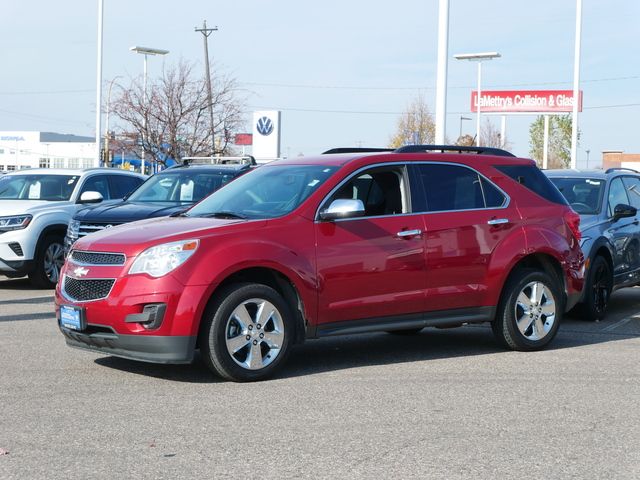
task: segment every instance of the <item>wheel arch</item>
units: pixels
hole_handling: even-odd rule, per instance
[[[285,274],[273,268],[262,266],[255,266],[238,270],[225,277],[213,290],[208,297],[206,304],[202,310],[198,331],[200,331],[205,322],[202,317],[207,314],[212,305],[216,302],[221,291],[230,285],[237,283],[255,283],[265,285],[271,287],[282,296],[290,307],[294,317],[295,330],[294,332],[293,343],[301,343],[306,339],[307,322],[305,319],[305,305],[298,289],[293,281]]]

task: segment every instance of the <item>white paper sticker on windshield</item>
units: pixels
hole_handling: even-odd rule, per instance
[[[603,182],[595,180],[587,179],[586,182],[587,183],[591,185],[599,186]]]
[[[319,181],[318,179],[315,179],[309,183],[308,186],[311,187],[315,186],[316,185],[320,182]]]
[[[186,183],[182,183],[180,187],[180,201],[193,201],[194,181],[190,180]]]
[[[28,197],[30,199],[40,199],[41,185],[42,184],[38,181],[29,186]]]

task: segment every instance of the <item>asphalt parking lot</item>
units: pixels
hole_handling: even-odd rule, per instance
[[[567,317],[550,349],[534,353],[508,352],[497,346],[487,325],[447,330],[428,329],[413,337],[372,334],[311,341],[295,350],[281,374],[271,381],[249,384],[226,383],[211,375],[200,362],[186,366],[149,365],[67,348],[54,320],[51,290],[31,290],[26,281],[2,279],[0,283],[0,479],[227,478],[577,478],[640,479],[640,287],[615,293],[607,320],[595,324]]]

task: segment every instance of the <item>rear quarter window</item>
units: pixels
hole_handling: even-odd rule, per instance
[[[543,198],[554,203],[564,205],[569,205],[564,197],[547,177],[534,165],[494,165],[494,168]]]

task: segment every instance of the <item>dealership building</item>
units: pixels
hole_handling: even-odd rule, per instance
[[[32,168],[88,168],[98,166],[95,150],[95,139],[91,137],[45,132],[23,131],[0,131],[0,170],[4,172]]]

